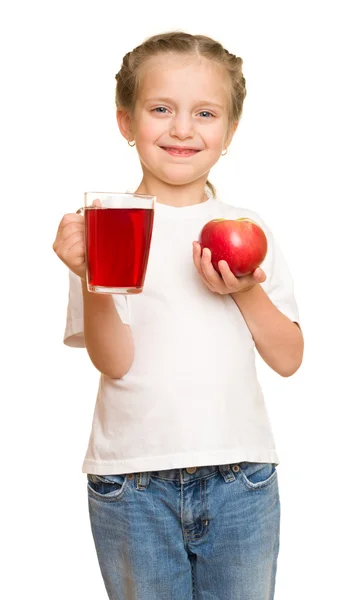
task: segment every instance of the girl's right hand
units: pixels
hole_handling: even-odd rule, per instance
[[[64,215],[59,225],[56,238],[53,244],[53,249],[57,255],[67,267],[84,281],[86,280],[85,238],[84,220],[84,216],[76,213]]]

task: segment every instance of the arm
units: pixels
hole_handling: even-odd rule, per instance
[[[266,280],[266,276],[262,268],[257,268],[252,274],[237,278],[233,274],[225,261],[219,261],[218,266],[220,270],[221,276],[212,267],[210,250],[204,248],[201,255],[201,245],[194,241],[193,248],[193,257],[196,268],[202,279],[211,291],[223,295],[230,294],[241,312],[245,320],[255,342],[257,350],[265,362],[274,370],[282,376],[287,377],[295,373],[300,366],[302,361],[304,343],[302,334],[299,326],[278,310],[260,284]]]
[[[248,290],[235,292],[230,295],[240,310],[254,339],[257,350],[265,362],[275,371],[285,377],[293,375],[298,369],[302,363],[304,344],[303,336],[299,326],[278,310],[260,285],[256,284]]]
[[[130,326],[122,322],[115,305],[113,297],[94,293],[88,292],[86,282],[85,236],[84,215],[70,213],[65,215],[61,220],[53,246],[53,250],[69,269],[70,277],[70,298],[69,302],[70,312],[80,324],[78,333],[84,333],[84,343],[93,364],[100,372],[109,377],[118,379],[124,376],[132,365],[134,355],[133,344]],[[67,317],[67,324],[73,320]]]
[[[134,356],[134,352],[132,336],[130,326],[123,323],[120,318],[111,295],[97,294],[88,291],[86,283],[82,280],[84,335],[86,348],[89,356],[93,364],[100,372],[109,377],[117,379],[122,378],[129,370],[132,364]]]

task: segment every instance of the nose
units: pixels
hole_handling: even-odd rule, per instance
[[[194,138],[194,125],[191,116],[187,114],[181,113],[177,113],[174,117],[171,127],[170,134],[174,137],[181,139]]]

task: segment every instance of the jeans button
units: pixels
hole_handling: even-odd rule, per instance
[[[240,470],[240,466],[237,464],[236,464],[232,466],[232,469],[234,472],[238,472]]]
[[[189,474],[194,474],[197,470],[197,468],[195,467],[188,467],[190,468],[186,468],[186,472]]]

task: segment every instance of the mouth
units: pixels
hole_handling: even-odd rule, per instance
[[[186,157],[191,157],[201,151],[198,149],[186,147],[181,147],[175,146],[173,147],[160,147],[161,149],[165,151],[169,154],[173,156]]]

